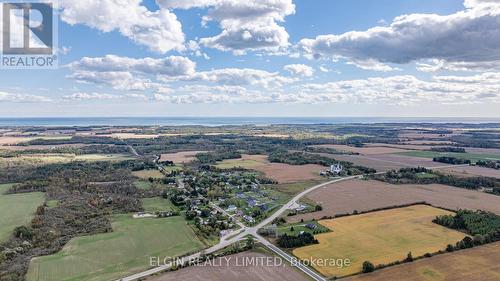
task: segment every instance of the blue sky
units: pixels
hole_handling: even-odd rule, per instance
[[[131,0],[124,6],[115,0],[61,0],[59,27],[59,70],[0,70],[0,117],[63,116],[332,116],[499,117],[500,91],[500,5],[494,0],[325,0],[146,0]]]

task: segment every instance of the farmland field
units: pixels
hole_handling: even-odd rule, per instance
[[[65,154],[53,154],[37,154],[23,155],[15,157],[7,158],[0,158],[0,167],[27,165],[37,166],[49,164],[62,163],[68,163],[74,161],[88,161],[92,162],[101,161],[121,161],[134,159],[131,156],[122,154],[87,154],[83,155]]]
[[[160,161],[172,161],[176,164],[182,164],[190,162],[195,159],[195,155],[199,153],[205,153],[209,151],[183,151],[185,152],[170,153],[166,154],[162,154],[160,158]]]
[[[326,168],[322,166],[314,164],[302,165],[298,166],[279,163],[271,163],[264,166],[260,166],[253,168],[256,170],[264,173],[268,177],[272,178],[280,183],[290,183],[302,181],[319,180],[323,178],[319,174],[320,170],[325,170]]]
[[[220,162],[216,165],[214,165],[218,168],[225,169],[231,168],[240,167],[247,169],[251,169],[264,165],[268,163],[267,158],[267,156],[263,155],[242,155],[242,158],[238,159],[230,159]]]
[[[149,281],[181,281],[179,280],[202,281],[214,280],[223,281],[231,281],[235,280],[246,281],[261,281],[276,280],[299,281],[305,281],[309,279],[283,262],[283,266],[261,266],[255,265],[241,266],[244,260],[253,260],[266,259],[272,256],[258,252],[246,252],[217,259],[213,262],[214,266],[194,266],[181,269],[177,271],[167,273],[160,276],[152,277]],[[226,258],[228,262],[226,265]]]
[[[134,219],[128,214],[113,216],[113,232],[82,237],[73,239],[59,252],[53,255],[34,258],[31,262],[26,280],[33,281],[69,280],[74,281],[82,280],[89,281],[106,281],[116,279],[149,268],[149,256],[175,256],[202,249],[203,245],[197,238],[190,227],[186,223],[183,217],[174,217],[163,219],[146,218],[142,219]]]
[[[170,200],[162,198],[163,197],[155,197],[153,198],[146,198],[141,201],[143,201],[143,205],[146,212],[165,211],[172,211],[177,210],[177,207],[176,207],[172,204]]]
[[[299,182],[289,183],[274,185],[268,185],[268,187],[289,195],[294,195],[299,193],[309,188],[319,184],[324,181],[320,180],[311,180],[307,181],[303,181]]]
[[[258,171],[263,173],[267,177],[271,178],[281,183],[291,183],[303,181],[320,180],[321,178],[319,172],[326,169],[325,167],[313,164],[303,165],[293,165],[278,163],[270,163],[265,155],[242,155],[242,159],[237,159],[225,160],[218,164],[217,167],[222,168],[228,168],[241,167]]]
[[[458,175],[456,176],[473,177],[480,176],[491,177],[500,178],[500,170],[493,169],[484,167],[474,166],[462,166],[458,167],[452,167],[444,169],[441,169],[440,172],[447,174]]]
[[[440,163],[433,162],[432,159],[395,154],[362,155],[330,155],[330,156],[326,154],[322,156],[330,157],[338,160],[351,162],[357,165],[365,166],[376,169],[378,171],[386,171],[394,169],[398,169],[406,167],[411,167],[418,166],[427,167],[440,166]]]
[[[294,249],[293,254],[302,259],[308,259],[312,257],[317,259],[346,258],[350,259],[352,266],[341,268],[315,265],[315,269],[328,277],[343,276],[360,272],[364,261],[369,261],[375,264],[385,264],[404,259],[409,251],[414,257],[421,256],[428,252],[432,253],[445,248],[447,244],[454,244],[464,238],[465,234],[435,224],[431,221],[438,215],[450,214],[450,212],[424,205],[417,205],[408,207],[376,212],[354,216],[345,217],[332,220],[324,220],[319,222],[324,226],[330,228],[333,232],[318,235],[314,236],[319,240],[319,244]]]
[[[142,170],[140,171],[136,171],[132,172],[133,175],[139,178],[147,180],[147,179],[152,178],[162,178],[165,176],[158,170]]]
[[[459,153],[445,152],[423,151],[411,151],[407,152],[402,152],[397,154],[416,157],[427,158],[431,158],[444,156],[449,157],[453,157],[470,160],[473,162],[480,160],[500,160],[500,155],[495,154],[481,153]]]
[[[500,242],[485,245],[452,253],[449,253],[428,258],[401,265],[380,270],[373,273],[360,275],[342,280],[349,281],[395,281],[399,280],[420,281],[438,281],[442,280],[465,281],[475,280],[488,281],[495,281],[500,280],[500,266],[498,262],[500,259]]]
[[[10,188],[11,184],[0,184],[0,242],[4,241],[9,238],[15,227],[29,224],[38,206],[42,205],[44,198],[44,194],[40,192],[17,194],[7,195],[3,194]]]
[[[27,142],[38,139],[49,140],[67,140],[71,139],[71,136],[38,136],[34,137],[30,136],[7,136],[3,135],[5,136],[0,136],[0,145],[15,145],[21,143]]]
[[[306,197],[322,205],[323,209],[322,211],[294,216],[288,219],[292,222],[300,221],[300,219],[309,220],[314,218],[318,219],[324,216],[332,216],[336,214],[347,213],[351,213],[355,210],[360,211],[364,211],[373,209],[406,204],[424,201],[437,207],[441,207],[454,210],[463,209],[481,209],[500,214],[500,196],[493,195],[471,190],[436,184],[426,185],[418,185],[414,184],[404,185],[394,185],[378,181],[356,180],[332,184],[314,191]]]

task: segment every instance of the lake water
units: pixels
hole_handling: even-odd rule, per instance
[[[55,117],[53,118],[0,118],[0,126],[91,126],[95,125],[100,126],[176,126],[196,125],[211,126],[236,125],[265,125],[288,124],[337,124],[360,123],[370,124],[371,123],[500,123],[500,118],[414,118],[372,117],[87,117],[78,118],[74,117]]]

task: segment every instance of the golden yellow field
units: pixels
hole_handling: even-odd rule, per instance
[[[441,281],[445,280],[462,281],[480,280],[481,281],[496,281],[500,280],[500,265],[498,262],[500,259],[500,242],[489,244],[460,251],[436,256],[419,260],[414,262],[378,270],[372,273],[359,275],[347,279],[344,281],[397,281],[401,280],[418,281]]]
[[[128,155],[120,154],[88,154],[84,155],[66,154],[47,153],[45,154],[33,154],[21,155],[14,157],[4,158],[0,158],[0,168],[11,167],[23,165],[29,165],[36,166],[49,164],[62,163],[67,163],[75,161],[88,161],[92,162],[101,161],[122,161],[126,160],[133,159],[133,157]]]
[[[321,234],[316,236],[320,243],[296,249],[292,253],[302,259],[350,259],[352,266],[342,268],[323,266],[314,266],[316,270],[328,277],[343,276],[360,272],[364,261],[371,261],[374,265],[385,264],[404,259],[410,251],[414,257],[423,255],[428,252],[432,253],[445,248],[447,244],[454,244],[465,237],[465,234],[435,224],[431,221],[437,216],[451,213],[444,210],[425,205],[417,205],[408,207],[400,208],[329,220],[320,221],[321,224],[331,229],[330,233]]]

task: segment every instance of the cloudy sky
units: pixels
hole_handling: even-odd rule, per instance
[[[211,0],[60,0],[59,47],[60,67],[56,70],[0,70],[0,117],[45,116],[331,116],[500,117],[500,0]]]

